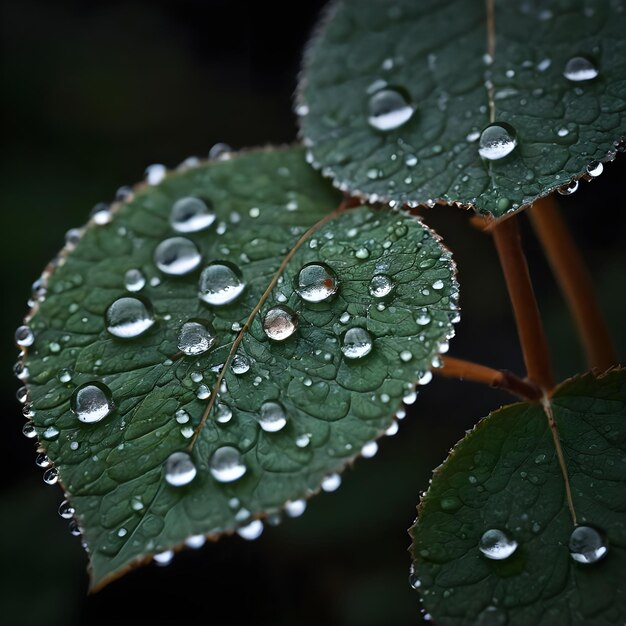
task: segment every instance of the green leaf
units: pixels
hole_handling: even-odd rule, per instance
[[[35,428],[73,507],[91,557],[92,583],[97,588],[156,553],[180,546],[191,535],[215,536],[244,527],[243,534],[255,534],[263,528],[255,519],[280,512],[287,503],[311,496],[330,474],[327,490],[340,480],[334,476],[353,460],[392,425],[394,411],[419,378],[426,382],[431,364],[451,334],[458,293],[451,258],[435,234],[410,215],[368,207],[334,210],[343,198],[306,164],[302,149],[254,152],[169,173],[160,184],[138,186],[128,200],[94,216],[77,244],[71,241],[45,279],[47,294],[35,307],[29,323],[35,338],[24,359],[29,375],[28,392]],[[330,296],[316,303],[296,294],[301,268],[314,261],[330,268],[313,294]],[[202,199],[196,224],[206,227],[192,232],[175,232],[171,220],[173,207],[188,197]],[[188,472],[166,478],[168,458],[175,452],[187,452],[193,460]],[[220,271],[230,291],[202,278],[215,260],[231,263]],[[191,252],[177,258],[160,243],[174,236],[184,237]],[[288,334],[292,322],[299,325],[286,340],[270,340],[265,328],[275,307],[284,307],[269,328],[270,335]],[[240,272],[245,288],[239,293],[231,274]],[[28,329],[20,330],[21,343],[30,343]],[[187,220],[178,229],[186,230],[195,222]],[[303,503],[286,508],[293,515]],[[194,259],[194,245],[203,259]]]
[[[547,414],[540,405],[521,403],[502,408],[481,421],[453,450],[449,458],[435,471],[432,484],[419,505],[417,522],[412,529],[413,585],[419,589],[425,608],[440,625],[484,624],[535,625],[567,624],[584,626],[622,623],[626,612],[626,376],[626,370],[620,368],[596,379],[590,374],[569,381],[560,386],[549,403],[568,475],[568,484],[563,477]],[[579,525],[577,533],[585,533],[584,526],[603,534],[609,550],[594,563],[575,562],[568,548],[574,525],[565,484],[570,485],[573,508]],[[496,560],[483,555],[478,545],[487,529],[501,531],[518,546],[510,556]]]
[[[614,159],[616,149],[623,150],[626,122],[626,13],[623,2],[570,0],[535,3],[524,0],[494,0],[493,31],[486,16],[491,1],[441,0],[402,0],[393,4],[368,0],[345,0],[334,3],[305,57],[296,112],[300,114],[302,135],[309,150],[309,160],[344,190],[399,204],[459,203],[496,216],[519,209],[582,176],[597,175],[602,168],[592,163]],[[518,143],[508,156],[495,160],[480,156],[481,132],[492,122],[510,125]],[[573,74],[568,63],[579,56],[587,69]],[[569,80],[564,73],[587,80]],[[486,55],[491,50],[493,63]]]

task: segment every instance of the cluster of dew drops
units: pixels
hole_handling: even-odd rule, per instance
[[[198,269],[202,261],[201,253],[188,235],[209,228],[217,218],[210,201],[190,196],[177,200],[171,207],[169,223],[176,234],[161,241],[154,250],[154,264],[163,274],[174,277],[188,274]],[[118,340],[130,341],[146,333],[155,323],[156,319],[150,301],[139,294],[148,281],[140,269],[130,269],[124,275],[124,286],[129,294],[116,298],[106,309],[104,319],[106,331]],[[198,285],[198,298],[208,305],[218,307],[235,302],[245,290],[246,283],[239,267],[229,261],[213,260],[201,270]],[[70,399],[70,410],[82,424],[98,424],[113,412],[116,406],[111,390],[101,381],[90,381],[75,388]],[[296,293],[304,303],[316,304],[331,299],[339,290],[340,282],[336,272],[326,263],[312,262],[301,266],[296,279]],[[193,319],[183,323],[179,329],[177,345],[182,354],[194,357],[205,353],[217,344],[217,332],[208,320]],[[209,460],[209,472],[217,483],[232,483],[243,477],[248,469],[239,448],[225,444],[214,451]],[[262,329],[272,342],[285,342],[297,332],[299,322],[298,315],[286,305],[271,306],[262,319]],[[190,453],[176,450],[165,461],[164,480],[173,488],[186,487],[196,478],[197,470]],[[342,335],[341,350],[346,359],[356,361],[365,357],[373,350],[374,342],[369,332],[361,326],[352,326]],[[280,432],[288,422],[286,410],[280,402],[269,400],[262,403],[257,418],[260,428],[267,433]],[[249,521],[251,513],[233,497],[229,504],[237,511],[235,518],[241,524],[236,532],[245,539],[255,539],[263,532],[263,521],[256,519]],[[395,289],[392,277],[379,273],[370,278],[369,294],[381,302]],[[44,481],[51,485],[58,482],[58,471],[44,452],[39,452],[35,463],[44,470]],[[16,330],[15,337],[18,347],[24,350],[35,343],[35,334],[26,323]],[[59,514],[70,521],[70,531],[77,536],[81,534],[73,506],[66,499],[59,508]],[[112,220],[112,212],[106,204],[98,204],[90,214],[95,224],[104,226]],[[246,355],[236,353],[229,366],[235,375],[245,374],[251,367]],[[165,167],[157,163],[146,170],[147,184],[158,185],[167,173]],[[181,432],[185,438],[193,437],[194,431],[189,424],[190,416],[184,408],[176,410],[176,421],[183,426]],[[306,508],[306,499],[285,502],[283,509],[288,517],[300,516]],[[233,416],[232,409],[220,402],[215,402],[215,420],[220,424],[227,424]],[[27,386],[22,386],[17,393],[25,417],[32,418],[34,414],[28,395]],[[341,476],[334,471],[323,478],[321,489],[333,493],[341,484]],[[34,282],[32,306],[46,297],[45,278]],[[361,448],[362,457],[371,458],[378,450],[377,441],[370,441]],[[54,426],[49,426],[40,434],[44,439],[55,440],[61,432]],[[70,250],[80,239],[80,231],[73,229],[65,237]],[[156,564],[168,564],[174,553],[169,550],[154,556]],[[297,435],[295,443],[300,449],[310,445],[311,433]],[[33,422],[29,419],[22,430],[28,439],[38,436]],[[212,396],[208,386],[200,384],[195,395],[204,401]],[[415,319],[418,325],[425,326],[432,320],[424,308]],[[23,381],[28,380],[28,371],[21,361],[16,365],[16,375]],[[204,542],[204,536],[192,536],[185,543],[190,547],[200,547]],[[57,376],[62,383],[71,382],[72,373],[63,369]],[[414,403],[417,393],[412,387],[403,399],[405,404]],[[398,354],[401,361],[407,364],[414,356],[408,349]],[[427,371],[419,376],[418,384],[425,385],[432,379],[432,373]],[[117,200],[127,199],[133,191],[123,187],[116,196]],[[266,518],[269,524],[279,524],[281,513],[277,511]],[[398,422],[394,420],[384,434],[392,436],[398,432]],[[355,252],[356,258],[367,259],[367,251],[363,248]],[[444,289],[444,281],[436,280],[431,287],[436,290]],[[192,381],[201,382],[201,372],[192,372]],[[402,408],[395,413],[398,420],[403,419],[406,413]],[[441,367],[440,358],[434,357],[432,367]],[[350,316],[345,312],[339,321],[349,323]],[[181,166],[192,167],[197,163],[188,159]],[[439,344],[440,352],[446,352],[447,341]],[[126,536],[127,529],[119,528],[118,537]],[[78,449],[79,442],[71,441],[70,449]],[[241,326],[235,323],[232,330],[241,330]],[[451,321],[456,322],[460,319],[457,313]],[[311,384],[310,379],[305,379],[304,385]]]
[[[393,131],[407,124],[415,115],[417,108],[412,101],[408,91],[400,87],[390,86],[385,79],[377,79],[367,89],[368,100],[367,111],[367,121],[371,128],[383,133]],[[492,162],[504,159],[513,153],[518,145],[517,131],[509,124],[503,121],[496,121],[479,130],[471,131],[466,138],[467,142],[472,143],[478,141],[477,151],[481,158],[487,162]],[[563,67],[562,76],[575,85],[596,79],[600,75],[597,66],[588,57],[576,56],[569,59]],[[593,180],[602,174],[604,167],[602,161],[592,160],[587,165],[583,176],[584,180]],[[626,152],[626,142],[623,136],[614,141],[614,146],[607,154],[607,160],[614,161],[617,152]],[[575,179],[557,188],[558,192],[563,195],[570,195],[578,189],[579,179]],[[405,165],[409,168],[415,167],[419,161],[418,156],[411,153],[405,156]],[[367,171],[367,178],[374,180],[382,176],[383,172],[375,168]],[[551,64],[551,59],[544,59],[538,63],[537,68],[540,72],[545,72]],[[388,71],[395,66],[394,58],[386,58],[382,65],[382,69]],[[310,110],[305,103],[296,108],[296,113],[301,116],[307,116]],[[566,137],[571,131],[564,126],[555,131],[559,138]],[[485,87],[489,90],[494,89],[488,71],[485,81]],[[313,154],[310,150],[307,154],[308,161],[318,167]],[[493,59],[485,54],[484,61],[487,66],[491,66]],[[501,198],[502,208],[509,208],[508,198]],[[434,65],[436,56],[429,54],[429,65]],[[442,152],[442,147],[438,145],[432,148],[435,153]],[[512,78],[515,74],[515,70],[507,70],[507,77]],[[412,181],[412,177],[408,176],[404,181],[408,186]],[[339,183],[339,187],[347,191],[347,184]],[[434,206],[435,200],[428,200],[426,204]],[[393,154],[392,160],[397,159],[397,155]],[[377,200],[379,196],[375,195],[372,200]],[[519,208],[515,203],[511,208]],[[412,207],[412,201],[407,204]]]

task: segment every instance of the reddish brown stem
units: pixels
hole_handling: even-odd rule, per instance
[[[511,301],[528,378],[547,392],[554,386],[547,343],[521,242],[516,216],[494,224],[492,231]]]
[[[433,372],[444,377],[461,379],[484,384],[504,390],[523,399],[534,401],[538,401],[542,395],[540,389],[530,381],[521,379],[511,372],[498,370],[485,366],[453,357],[446,356],[443,360],[443,368],[434,369]]]
[[[584,349],[589,367],[605,371],[617,362],[616,354],[603,316],[598,305],[594,292],[593,283],[582,256],[572,237],[553,197],[549,196],[537,201],[530,210],[530,216],[533,227],[542,245],[556,279],[563,293],[573,318]]]

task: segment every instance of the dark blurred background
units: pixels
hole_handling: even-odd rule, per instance
[[[169,567],[149,566],[134,572],[95,595],[87,595],[86,557],[57,511],[62,491],[44,484],[34,462],[34,444],[20,435],[23,419],[15,395],[13,332],[26,312],[31,283],[60,248],[67,229],[84,223],[93,204],[111,199],[118,186],[139,181],[147,164],[160,162],[173,167],[189,155],[205,156],[214,143],[225,142],[236,148],[295,141],[297,131],[291,107],[302,51],[324,2],[262,3],[229,0],[160,0],[65,2],[50,0],[2,1],[1,34],[2,135],[0,261],[3,294],[0,375],[3,481],[0,493],[0,622],[12,626],[48,625],[177,624],[187,620],[209,625],[400,626],[420,623],[418,599],[407,583],[409,565],[407,528],[412,524],[420,491],[426,488],[431,470],[444,459],[448,450],[478,418],[510,399],[504,394],[472,384],[436,379],[424,389],[395,437],[382,441],[379,454],[347,471],[340,491],[315,497],[304,516],[269,529],[255,543],[232,537],[177,556]],[[498,263],[489,238],[469,226],[467,212],[438,207],[424,214],[456,255],[462,287],[461,302],[464,314],[450,353],[523,373],[521,357]],[[622,359],[626,353],[624,276],[626,228],[623,200],[626,159],[622,154],[596,182],[584,183],[574,196],[558,199],[588,262]],[[585,368],[560,296],[525,218],[521,219],[538,296],[555,356],[555,369],[560,380]]]

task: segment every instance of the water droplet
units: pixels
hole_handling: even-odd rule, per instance
[[[185,541],[185,545],[190,548],[194,549],[198,549],[202,547],[206,542],[206,537],[203,535],[193,535],[188,537]]]
[[[210,470],[213,477],[219,482],[225,483],[237,480],[245,474],[247,469],[242,456],[237,448],[230,446],[223,446],[214,451],[210,461]]]
[[[512,126],[505,123],[495,123],[486,127],[482,132],[480,138],[478,151],[481,157],[490,161],[502,159],[507,156],[516,148],[517,144],[516,133]]]
[[[401,361],[406,362],[412,361],[413,355],[410,351],[406,350],[405,350],[400,353],[400,357]]]
[[[72,535],[77,537],[81,535],[82,533],[77,521],[73,518],[68,525],[68,529],[71,534]]]
[[[35,463],[37,466],[43,469],[50,467],[51,463],[51,462],[48,456],[44,453],[41,453],[36,456]]]
[[[443,281],[441,280],[437,280],[432,284],[432,288],[436,290],[440,290],[443,289],[444,285]]]
[[[263,328],[267,336],[274,341],[284,341],[293,335],[297,329],[298,325],[298,318],[294,311],[285,306],[279,305],[268,310],[263,320]]]
[[[217,337],[216,331],[209,322],[202,322],[188,321],[183,324],[180,330],[178,338],[178,347],[185,355],[194,356],[201,354],[207,351],[216,343]]]
[[[382,274],[377,274],[372,277],[369,284],[369,294],[376,298],[385,298],[392,290],[394,285],[392,280],[389,276]]]
[[[154,254],[154,261],[160,271],[166,274],[174,276],[181,276],[191,272],[197,268],[201,261],[201,255],[196,245],[189,239],[182,237],[173,237],[163,240],[156,248]]]
[[[359,327],[355,327],[347,330],[343,338],[341,349],[346,358],[353,359],[359,359],[365,356],[371,352],[373,345],[372,339],[367,330]]]
[[[131,292],[136,292],[141,290],[145,285],[146,281],[145,277],[142,272],[138,269],[129,269],[125,274],[124,281],[124,285],[127,290]]]
[[[68,500],[64,500],[60,505],[58,511],[59,515],[65,519],[70,519],[74,516],[76,512],[74,507],[70,504]]]
[[[431,319],[427,312],[424,309],[416,319],[416,323],[419,325],[424,326],[430,323]]]
[[[597,77],[599,72],[595,65],[588,59],[579,55],[568,60],[563,71],[563,75],[570,81],[578,82],[591,80]]]
[[[370,253],[368,249],[365,247],[359,247],[355,252],[355,257],[361,260],[365,260],[365,259],[369,258]]]
[[[237,534],[244,539],[249,540],[255,540],[262,534],[263,530],[263,524],[261,520],[253,520],[248,524],[237,529]]]
[[[28,390],[26,386],[21,386],[16,392],[16,399],[22,404],[26,403],[28,400]]]
[[[431,371],[427,371],[419,377],[417,383],[420,385],[425,385],[429,383],[432,379],[433,375]]]
[[[218,423],[224,424],[229,422],[232,418],[233,414],[231,409],[227,405],[222,403],[218,403],[216,409],[216,413],[215,418]]]
[[[510,538],[502,531],[497,529],[489,529],[482,534],[479,543],[479,549],[483,555],[492,560],[503,560],[511,556],[516,550],[518,546],[518,542]]]
[[[145,171],[145,178],[148,185],[157,185],[165,178],[167,171],[166,165],[160,164],[152,164],[147,167]]]
[[[261,405],[259,420],[258,420],[261,427],[265,432],[277,432],[283,429],[287,422],[287,420],[283,406],[277,402],[267,401]]]
[[[177,200],[172,207],[170,215],[170,224],[175,231],[182,233],[198,232],[210,226],[216,220],[216,215],[213,208],[200,198],[188,196]]]
[[[46,439],[47,440],[53,440],[57,438],[60,433],[59,429],[54,426],[48,426],[42,433],[42,438]]]
[[[327,265],[322,263],[312,262],[303,266],[298,275],[296,291],[301,298],[305,301],[315,303],[323,301],[329,298],[337,292],[339,284],[336,273]]]
[[[364,458],[371,458],[375,456],[378,451],[378,443],[375,441],[371,441],[364,445],[361,450],[361,456]]]
[[[94,223],[98,225],[105,225],[111,222],[112,218],[112,213],[108,204],[102,202],[95,205],[91,211],[90,216]]]
[[[422,583],[418,576],[415,572],[411,572],[409,576],[409,585],[415,590],[419,589],[422,585]]]
[[[331,473],[325,477],[322,481],[321,486],[322,490],[326,492],[333,492],[337,490],[341,484],[341,476],[337,473]]]
[[[175,487],[183,486],[188,484],[195,478],[197,471],[192,459],[188,453],[179,451],[170,454],[165,463],[165,480],[171,485]]]
[[[608,551],[608,542],[604,536],[596,529],[588,526],[577,526],[570,535],[569,544],[569,548],[572,559],[579,563],[586,564],[591,564],[599,561],[605,557]]]
[[[227,261],[214,261],[204,268],[201,274],[199,282],[199,290],[198,294],[201,300],[211,305],[219,306],[231,303],[241,294],[245,286],[241,271],[238,267]]]
[[[26,347],[31,346],[34,342],[35,337],[33,332],[28,325],[22,325],[17,328],[15,332],[15,338],[16,344],[20,347]]]
[[[114,407],[110,390],[104,384],[96,382],[84,384],[75,389],[70,400],[70,408],[80,421],[84,423],[96,423],[102,420],[112,412]]]
[[[229,157],[232,150],[231,146],[223,142],[218,142],[211,147],[208,154],[208,158],[211,160],[217,159],[218,160],[227,160]]]
[[[405,92],[391,88],[386,88],[378,91],[371,96],[368,105],[368,121],[371,126],[377,130],[382,131],[390,131],[398,128],[405,124],[413,115],[415,111],[415,107],[410,103],[410,99]]]
[[[156,564],[160,566],[165,566],[169,564],[173,560],[174,554],[174,550],[167,550],[153,555],[153,559]]]
[[[54,485],[58,480],[58,471],[55,467],[51,467],[46,470],[43,475],[43,479],[46,484],[50,485]]]
[[[132,339],[138,337],[152,327],[155,322],[151,305],[147,300],[142,300],[137,297],[125,296],[117,299],[106,309],[105,318],[107,331],[112,335],[121,339]]]
[[[230,367],[234,374],[241,375],[247,373],[250,369],[250,362],[248,358],[244,355],[240,354],[235,354],[232,359]]]
[[[595,178],[601,175],[603,171],[603,164],[599,161],[592,161],[586,166],[586,171],[588,175]]]
[[[562,195],[570,195],[577,191],[579,185],[579,181],[575,179],[571,181],[567,184],[560,187],[556,190]]]

